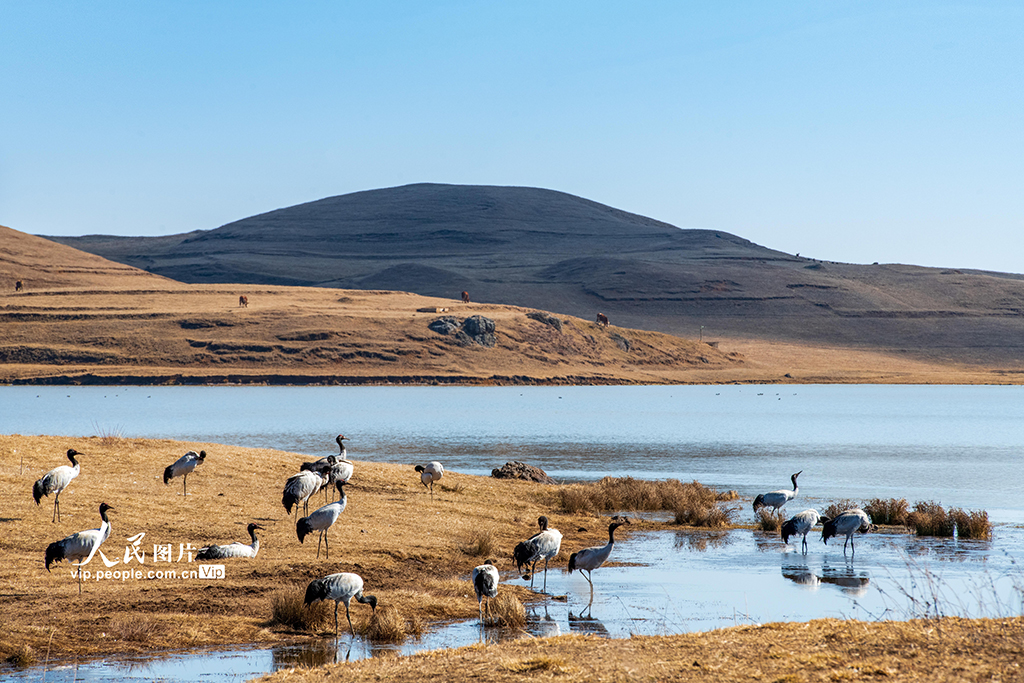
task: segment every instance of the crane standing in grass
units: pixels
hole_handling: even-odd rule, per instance
[[[574,570],[587,571],[585,577],[590,585],[590,602],[593,602],[593,594],[592,571],[598,568],[607,560],[614,545],[614,531],[619,527],[630,522],[626,518],[625,521],[615,521],[610,524],[608,529],[609,537],[608,543],[604,546],[589,547],[570,555],[568,569],[571,574]]]
[[[827,545],[827,540],[832,537],[845,534],[846,539],[844,543],[844,555],[845,557],[847,544],[851,546],[851,556],[855,554],[855,546],[853,542],[853,534],[858,531],[864,533],[874,529],[868,516],[863,510],[855,508],[844,511],[831,520],[822,518],[823,525],[822,536],[823,543]]]
[[[439,481],[443,477],[444,469],[441,463],[437,461],[432,461],[425,465],[417,465],[414,470],[420,474],[421,481],[425,487],[429,488],[431,497],[433,497],[433,485],[435,481]]]
[[[803,472],[801,471],[791,475],[791,479],[793,486],[793,490],[780,490],[758,495],[753,502],[753,509],[756,514],[761,507],[771,507],[776,512],[788,502],[797,496],[798,492],[797,477]]]
[[[549,522],[547,516],[542,516],[537,519],[540,531],[525,541],[518,543],[513,552],[513,559],[517,567],[517,571],[522,572],[525,566],[530,565],[530,571],[529,576],[524,575],[523,579],[530,578],[532,587],[537,562],[541,559],[545,560],[544,571],[544,589],[546,593],[546,578],[549,560],[554,559],[559,554],[562,535],[558,530],[549,528]]]
[[[255,523],[250,523],[246,528],[252,540],[251,546],[236,542],[226,545],[212,545],[200,548],[196,555],[196,560],[210,560],[236,557],[255,558],[260,548],[260,541],[254,531],[265,528]]]
[[[310,471],[303,471],[288,478],[283,491],[282,503],[287,513],[291,514],[294,505],[297,514],[299,502],[303,504],[304,514],[308,514],[308,499],[323,487],[326,480],[326,476]]]
[[[197,466],[204,463],[207,455],[205,450],[201,450],[198,454],[194,451],[189,451],[175,462],[164,470],[163,479],[165,485],[169,485],[170,480],[179,476],[183,477],[183,496],[187,495],[187,476],[195,470]]]
[[[322,475],[327,475],[327,482],[324,488],[326,497],[328,490],[333,490],[334,485],[339,481],[348,481],[354,473],[354,463],[346,458],[347,452],[343,441],[348,438],[340,434],[335,438],[340,450],[338,455],[327,456],[315,461],[303,463],[300,470],[307,471],[312,471]]]
[[[75,457],[83,454],[73,449],[68,449],[66,456],[72,464],[59,466],[50,471],[33,484],[33,497],[38,507],[42,497],[51,493],[55,494],[53,522],[60,522],[59,495],[80,473],[80,466]]]
[[[100,528],[77,532],[68,536],[61,540],[49,544],[45,552],[45,565],[48,572],[52,563],[64,560],[78,562],[79,591],[81,595],[82,589],[82,566],[90,561],[101,545],[109,537],[111,530],[111,525],[106,513],[114,509],[105,503],[101,503],[99,510],[102,521]]]
[[[364,586],[363,579],[355,573],[336,573],[313,581],[308,585],[305,594],[304,605],[309,606],[321,600],[335,600],[335,631],[338,635],[338,602],[344,602],[346,609],[346,615],[352,635],[355,635],[350,616],[349,606],[352,598],[362,604],[370,604],[374,613],[377,606],[377,597],[370,595],[364,595],[363,590]]]
[[[336,485],[340,495],[339,500],[319,508],[307,517],[303,517],[298,520],[296,526],[297,535],[301,544],[305,537],[315,531],[320,531],[320,538],[318,545],[317,558],[319,558],[320,546],[322,541],[326,550],[326,558],[329,559],[329,547],[327,536],[329,529],[335,522],[346,507],[347,497],[344,490],[345,482],[338,482]]]
[[[483,614],[482,601],[484,597],[491,599],[497,597],[497,588],[499,581],[499,574],[491,559],[487,559],[484,564],[475,567],[472,571],[471,577],[478,603],[478,607],[481,623],[483,623]]]
[[[784,523],[781,528],[781,537],[784,543],[788,543],[789,538],[793,536],[802,534],[803,538],[802,543],[802,549],[805,554],[807,551],[807,542],[806,537],[812,527],[819,523],[821,518],[818,512],[812,509],[808,509],[799,513]]]

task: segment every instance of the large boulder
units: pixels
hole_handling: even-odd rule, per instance
[[[433,331],[443,335],[454,335],[456,342],[465,347],[474,343],[487,347],[494,347],[496,343],[495,329],[496,325],[494,320],[480,315],[474,315],[464,320],[460,325],[454,316],[445,316],[434,320],[427,326]]]
[[[558,484],[555,480],[546,474],[541,468],[518,461],[509,461],[504,466],[492,470],[492,477],[502,479],[518,479],[548,484]]]

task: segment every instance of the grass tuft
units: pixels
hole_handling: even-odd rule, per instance
[[[462,552],[473,557],[492,556],[497,554],[497,540],[493,529],[476,529],[468,534],[461,545]]]
[[[38,662],[34,649],[27,645],[22,645],[6,658],[6,662],[12,666],[20,668],[32,666]]]
[[[842,499],[832,503],[825,508],[821,513],[822,516],[831,519],[833,519],[847,510],[859,508],[859,504],[850,499]]]
[[[466,488],[465,482],[461,481],[457,481],[450,484],[444,484],[446,483],[439,484],[439,487],[442,492],[461,494]]]
[[[122,617],[116,618],[109,624],[108,633],[117,640],[135,642],[147,642],[156,637],[162,635],[166,631],[166,627],[162,624],[137,615],[129,615]]]
[[[780,531],[782,526],[786,519],[786,513],[782,510],[777,511],[766,508],[760,508],[756,514],[757,518],[757,526],[761,531],[770,532],[775,532]]]
[[[962,539],[990,539],[992,535],[992,526],[988,518],[987,512],[983,510],[975,511],[965,511],[959,508],[950,510],[950,515],[955,521],[958,537]]]
[[[399,643],[409,636],[420,637],[424,631],[424,626],[419,617],[414,615],[413,619],[409,620],[395,607],[391,605],[380,605],[371,615],[369,619],[355,627],[356,632],[374,642]]]
[[[918,536],[953,537],[955,532],[956,521],[941,505],[932,501],[918,501],[915,505],[913,510],[908,516],[906,525],[913,529]]]
[[[906,525],[909,512],[909,506],[905,498],[898,499],[894,498],[886,499],[875,498],[866,504],[863,508],[873,524],[890,525]]]
[[[568,665],[563,659],[545,656],[521,660],[502,659],[500,663],[501,668],[512,673],[522,673],[538,671],[551,671],[557,673],[564,673],[568,671]]]
[[[734,512],[716,507],[719,501],[731,499],[734,492],[722,494],[697,482],[684,483],[674,479],[659,481],[642,480],[631,477],[619,478],[607,477],[597,482],[564,486],[558,489],[559,505],[563,511],[571,514],[584,513],[595,514],[614,511],[648,511],[667,510],[675,513],[677,524],[714,527],[729,524]]]
[[[487,601],[484,610],[483,624],[487,626],[498,626],[520,628],[526,625],[526,611],[519,599],[507,592],[502,592],[495,598]]]
[[[304,591],[293,589],[276,592],[272,597],[272,613],[270,625],[279,625],[302,631],[317,631],[333,625],[334,616],[333,612],[334,604],[330,601],[321,601],[308,607],[304,606]]]

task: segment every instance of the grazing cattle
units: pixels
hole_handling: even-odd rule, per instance
[[[18,280],[15,284],[15,291],[18,292],[23,290],[24,288],[24,283],[22,280]],[[464,297],[466,296],[464,292]]]
[[[469,295],[467,291],[463,291],[461,294],[463,303],[467,303],[466,304],[470,303],[470,299]]]
[[[608,318],[605,314],[598,312],[596,318],[596,322],[600,325],[606,327],[610,324]]]
[[[239,307],[247,307],[248,305],[248,300],[247,296],[243,295],[239,295]]]

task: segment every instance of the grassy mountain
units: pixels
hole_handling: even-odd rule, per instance
[[[599,310],[619,325],[698,337],[703,326],[705,337],[781,341],[877,350],[931,360],[1014,366],[1024,359],[1024,279],[1019,275],[889,264],[858,265],[818,261],[771,250],[725,232],[683,229],[566,194],[533,188],[420,184],[337,196],[257,215],[211,230],[158,238],[95,236],[51,239],[186,283],[231,282],[410,291],[427,296],[453,297],[466,289],[474,300],[531,307],[591,319]]]

